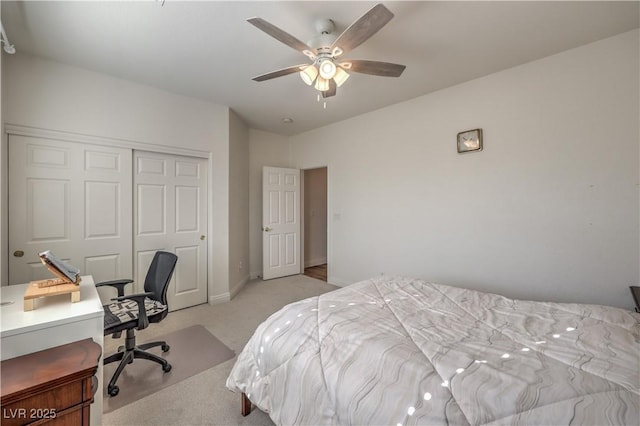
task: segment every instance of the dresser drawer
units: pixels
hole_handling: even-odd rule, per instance
[[[89,339],[82,341],[4,361],[0,365],[0,373],[2,374],[1,393],[2,418],[0,419],[3,426],[9,426],[30,424],[89,425],[89,407],[93,399],[92,384],[101,352],[100,346]]]

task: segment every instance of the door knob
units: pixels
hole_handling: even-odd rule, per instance
[[[272,229],[273,228],[266,227],[262,229],[266,232],[270,232]]]
[[[205,238],[205,235],[201,235],[200,238],[200,240],[205,240],[206,236]]]
[[[15,257],[23,257],[24,255],[24,251],[20,250],[16,250],[16,252],[15,250],[13,254],[14,256]]]

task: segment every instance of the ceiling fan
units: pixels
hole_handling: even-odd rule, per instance
[[[322,97],[327,98],[335,95],[337,88],[341,86],[349,76],[349,72],[354,72],[378,76],[399,77],[406,67],[402,65],[391,63],[365,60],[343,59],[342,56],[357,47],[376,33],[393,18],[394,14],[381,4],[377,4],[356,21],[338,36],[332,34],[334,23],[328,19],[319,20],[316,25],[319,34],[307,43],[303,42],[263,19],[257,17],[246,19],[249,23],[283,43],[307,56],[313,62],[309,64],[300,64],[254,77],[253,80],[260,82],[295,73],[299,73],[304,82],[322,93]]]

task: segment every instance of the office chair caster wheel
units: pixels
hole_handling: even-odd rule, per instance
[[[108,392],[111,397],[116,396],[119,392],[119,387],[117,386],[109,386],[108,388]]]
[[[162,367],[162,368],[164,372],[168,372],[171,371],[172,367],[170,363],[169,365],[167,362],[167,364]]]
[[[162,351],[165,352],[169,351],[170,347],[169,345],[165,344],[161,346]]]

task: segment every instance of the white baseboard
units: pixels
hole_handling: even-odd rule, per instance
[[[318,258],[310,260],[305,260],[305,268],[322,265],[327,263],[327,258],[325,257],[323,258]]]
[[[347,286],[351,284],[351,282],[344,280],[334,276],[330,276],[327,281],[328,283],[336,286],[343,287]]]
[[[209,305],[213,305],[231,301],[231,297],[229,292],[226,292],[221,294],[215,295],[209,297]]]
[[[231,298],[235,297],[240,290],[247,284],[250,279],[250,275],[248,275],[243,278],[230,289],[230,298]]]
[[[218,304],[230,301],[246,284],[250,279],[249,274],[243,278],[237,283],[231,287],[230,291],[217,295],[213,295],[209,297],[209,304],[211,305]]]

